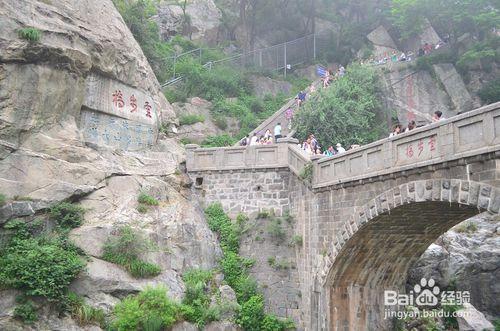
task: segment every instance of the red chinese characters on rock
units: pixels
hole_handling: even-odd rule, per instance
[[[152,106],[148,103],[150,102],[146,101],[144,107],[146,111],[146,116],[150,118],[152,118],[151,112],[152,108]]]
[[[134,112],[137,112],[137,100],[133,93],[129,98],[131,109],[130,113]]]
[[[122,108],[123,108],[125,104],[123,99],[123,95],[121,91],[122,90],[115,90],[115,91],[112,95],[112,101],[115,106],[115,107]]]
[[[112,105],[120,110],[125,107],[125,102],[126,98],[121,90],[115,90],[112,94]],[[139,99],[133,93],[128,99],[128,104],[130,107],[130,113],[138,112]],[[145,101],[144,106],[145,112],[145,116],[152,119],[153,106],[148,102],[150,101]]]
[[[425,142],[424,144],[425,139],[423,140],[419,140],[417,144],[417,146],[418,154],[415,153],[413,149],[413,145],[411,143],[406,146],[406,148],[405,155],[409,158],[413,158],[415,155],[417,159],[418,158],[422,155],[425,150]],[[428,138],[427,145],[429,146],[428,151],[431,153],[436,150],[436,136],[433,136]]]

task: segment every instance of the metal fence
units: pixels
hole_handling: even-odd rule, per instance
[[[327,31],[317,33],[311,34],[283,43],[268,47],[247,52],[236,54],[220,60],[204,62],[203,66],[209,70],[218,65],[223,65],[232,67],[236,69],[251,69],[282,72],[286,78],[287,71],[298,65],[310,63],[325,53],[331,46],[331,33]],[[183,57],[188,56],[198,58],[201,64],[204,49],[198,48],[172,57],[173,71],[173,77],[161,86],[166,86],[174,84],[182,80],[182,77],[176,76],[176,65]]]

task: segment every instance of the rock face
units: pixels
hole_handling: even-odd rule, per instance
[[[463,310],[461,310],[461,315],[457,318],[459,329],[461,331],[474,331],[478,330],[485,331],[490,331],[494,330],[493,324],[487,320],[483,314],[476,309],[470,304],[465,304]]]
[[[110,0],[13,1],[0,0],[0,24],[2,32],[0,39],[0,193],[7,195],[7,204],[0,209],[0,225],[15,217],[32,218],[53,203],[68,199],[79,202],[87,211],[83,226],[71,232],[70,237],[91,257],[86,269],[72,285],[72,289],[84,296],[88,303],[108,310],[123,296],[138,291],[148,284],[162,284],[170,290],[170,296],[179,300],[184,290],[181,275],[188,267],[213,268],[221,253],[215,237],[204,222],[202,210],[191,201],[190,182],[179,172],[179,165],[184,159],[184,151],[175,140],[158,134],[158,125],[177,121],[174,112],[160,91],[159,85],[144,55]],[[142,257],[161,266],[162,273],[155,278],[144,280],[133,279],[120,267],[100,259],[104,242],[118,227],[128,225],[144,234],[157,248]],[[81,328],[71,320],[47,315],[33,326],[33,330],[77,330]],[[14,300],[6,300],[2,292],[0,303],[0,330],[23,329],[11,319]],[[138,193],[145,191],[159,200],[160,204],[141,214],[136,210]],[[19,38],[16,30],[28,26],[41,30],[40,42],[29,42]],[[16,201],[17,197],[30,197],[25,201]]]
[[[381,25],[367,35],[368,40],[373,43],[374,50],[373,54],[376,58],[380,58],[388,55],[389,57],[393,51],[397,50],[396,44],[383,25]]]
[[[498,283],[500,266],[500,252],[499,221],[495,219],[490,219],[487,214],[482,214],[458,225],[443,235],[434,243],[426,251],[410,270],[407,285],[417,284],[422,277],[433,278],[441,289],[445,289],[451,286],[463,291],[470,291],[470,299],[475,308],[493,318],[500,310],[500,304],[497,300],[500,296],[500,288]],[[469,230],[466,229],[469,224]]]
[[[213,0],[199,0],[195,1],[187,1],[186,14],[189,18],[189,24],[185,25],[182,4],[172,4],[165,1],[159,3],[158,8],[158,13],[155,18],[159,25],[161,36],[165,39],[177,34],[183,34],[188,36],[194,40],[202,40],[207,43],[212,44],[216,42],[218,35],[218,28],[221,23],[222,15],[220,11],[215,4]]]

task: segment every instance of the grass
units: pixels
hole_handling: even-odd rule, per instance
[[[55,221],[61,228],[66,229],[70,229],[78,227],[82,224],[84,219],[85,209],[77,205],[67,202],[61,202],[51,206],[49,210],[49,215],[51,220]]]
[[[18,34],[19,38],[35,43],[39,41],[41,38],[41,33],[38,29],[31,27],[27,27],[18,30]]]
[[[13,200],[18,201],[34,201],[34,199],[30,197],[26,196],[21,196],[15,195],[13,198]]]
[[[145,205],[151,206],[155,206],[159,205],[159,201],[153,197],[143,192],[141,192],[138,197],[138,202]]]
[[[181,115],[179,119],[179,123],[181,126],[184,125],[192,125],[199,122],[203,122],[205,121],[205,117],[202,115],[195,114],[191,114],[189,115]]]
[[[5,195],[0,193],[0,206],[3,206],[5,204],[7,199]]]
[[[478,229],[477,225],[474,222],[470,221],[466,221],[459,225],[455,230],[456,232],[461,233],[468,233],[468,234],[476,232]]]
[[[134,278],[147,278],[156,276],[161,273],[161,269],[158,265],[144,261],[140,257],[140,255],[151,250],[153,246],[151,242],[140,233],[128,226],[125,226],[118,229],[117,235],[109,237],[104,246],[104,252],[102,258],[107,261],[123,266]]]
[[[295,246],[302,247],[303,243],[303,239],[302,236],[298,235],[294,235],[291,240],[290,244],[293,246]]]
[[[267,227],[268,234],[275,240],[278,244],[283,242],[286,236],[286,234],[282,226],[281,221],[279,218],[273,218]]]
[[[83,298],[79,296],[73,292],[69,292],[66,297],[66,301],[67,309],[71,315],[74,320],[81,326],[90,325],[99,325],[101,328],[106,329],[107,324],[105,312],[100,308],[96,308],[85,303]]]

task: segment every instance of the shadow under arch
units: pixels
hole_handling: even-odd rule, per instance
[[[328,296],[328,322],[330,330],[356,331],[361,330],[384,330],[390,327],[391,319],[384,319],[384,309],[398,309],[384,306],[384,290],[393,290],[403,293],[408,269],[438,237],[455,225],[486,210],[493,214],[498,214],[498,207],[492,205],[499,202],[500,190],[488,185],[467,181],[460,181],[456,201],[449,195],[425,194],[425,189],[419,193],[415,193],[418,182],[409,183],[388,191],[379,196],[361,208],[360,217],[365,219],[354,232],[350,233],[336,253],[327,274],[324,285]],[[409,187],[413,187],[413,198],[403,198],[399,192],[406,190],[410,191]],[[462,189],[468,194],[460,200]],[[397,197],[401,203],[391,200]]]

